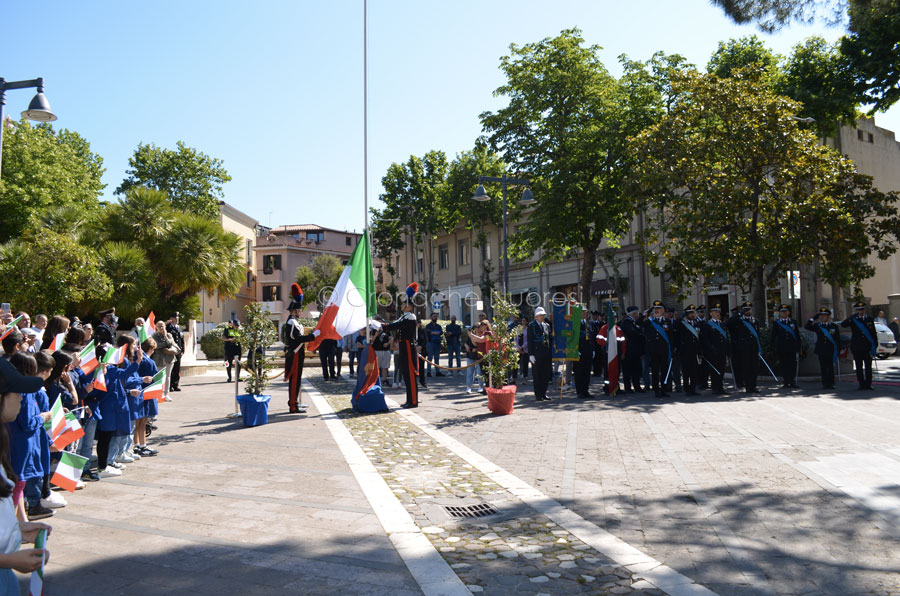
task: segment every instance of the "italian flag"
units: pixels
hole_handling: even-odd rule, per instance
[[[44,566],[46,562],[46,555],[42,560],[40,568],[32,572],[29,585],[29,596],[43,596],[43,586]],[[42,549],[46,546],[48,534],[47,529],[40,529],[34,542],[35,549]]]
[[[155,316],[152,311],[146,319],[144,325],[138,329],[139,341],[142,343],[150,337],[154,331],[155,325]]]
[[[125,357],[125,347],[124,345],[114,349],[111,348],[107,350],[101,362],[103,364],[110,364],[117,365],[123,362]]]
[[[22,319],[24,315],[19,315],[8,325],[6,329],[0,337],[0,341],[12,332],[12,331],[17,329],[18,322]]]
[[[61,457],[54,474],[50,480],[51,483],[64,489],[71,492],[75,492],[77,483],[81,476],[84,469],[84,464],[88,459],[69,452],[62,452]]]
[[[52,352],[61,349],[65,342],[65,338],[66,334],[64,333],[58,333],[53,339],[50,345],[47,349]]]
[[[96,354],[94,339],[79,353],[80,365],[81,369],[85,375],[89,374],[95,370],[99,364]]]
[[[618,328],[614,319],[611,302],[609,301],[607,311],[607,358],[608,364],[607,369],[608,389],[610,397],[616,395],[619,383],[618,335]]]
[[[107,390],[107,386],[105,380],[104,366],[101,366],[96,369],[96,372],[94,378],[92,382],[87,389],[89,391],[94,390],[106,392]]]
[[[54,446],[61,451],[68,445],[85,436],[85,432],[79,422],[76,416],[73,412],[65,413],[65,426],[61,434],[52,440]]]
[[[50,429],[51,438],[60,436],[66,427],[66,421],[65,414],[63,411],[62,399],[58,398],[53,404],[50,411],[51,412]]]
[[[151,382],[143,391],[143,400],[149,400],[154,399],[161,400],[163,397],[163,393],[166,377],[166,370],[162,369],[154,376]]]
[[[374,273],[369,245],[368,232],[364,232],[352,255],[349,263],[343,271],[316,327],[322,333],[306,346],[308,350],[315,350],[324,339],[339,339],[345,335],[359,331],[367,326],[368,318],[376,313]]]

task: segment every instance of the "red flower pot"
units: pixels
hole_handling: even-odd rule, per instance
[[[507,415],[513,412],[514,403],[517,385],[506,385],[500,389],[496,389],[488,387],[486,390],[488,397],[488,408],[493,414]]]

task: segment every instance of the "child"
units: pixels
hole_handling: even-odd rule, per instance
[[[44,475],[41,485],[41,505],[46,508],[56,508],[68,506],[63,496],[50,490],[51,461],[58,461],[59,457],[58,452],[54,446],[51,450],[49,434],[45,431],[40,435],[42,455],[42,463]],[[42,378],[46,381],[52,373],[55,362],[48,351],[39,351],[33,355],[37,363],[37,376]],[[45,389],[41,388],[36,395],[37,401],[42,413],[50,411],[50,399]]]
[[[134,421],[133,414],[139,414],[143,407],[140,391],[142,380],[138,375],[137,368],[143,359],[143,353],[137,346],[134,336],[126,335],[117,338],[117,346],[125,348],[125,358],[119,366],[118,371],[130,370],[131,372],[122,374],[119,379],[126,402],[127,411],[124,412],[124,417],[117,421],[116,437],[111,441],[110,454],[111,461],[126,464],[140,459],[140,455],[134,454],[131,450],[133,443]]]
[[[131,433],[128,394],[134,391],[139,393],[140,378],[136,376],[139,362],[131,362],[126,358],[121,368],[113,365],[99,365],[105,367],[106,390],[94,388],[98,401],[99,419],[97,435],[98,439],[97,443],[98,469],[100,478],[121,476],[124,465],[115,462],[114,453],[111,458],[111,444],[116,435],[123,436]],[[122,336],[128,340],[134,343],[134,337]],[[98,358],[102,356],[98,349]],[[140,352],[137,358],[142,358]]]
[[[141,397],[140,417],[135,419],[134,446],[135,453],[144,456],[156,456],[159,452],[146,446],[146,431],[148,420],[158,415],[158,403],[156,399],[145,400]],[[144,389],[148,386],[158,371],[152,355],[156,348],[156,343],[152,338],[148,338],[140,346],[145,356],[138,365],[138,375],[142,377]]]
[[[73,361],[68,374],[75,389],[77,404],[82,408],[79,415],[80,423],[85,434],[78,442],[75,452],[86,459],[80,482],[92,482],[100,480],[98,474],[91,470],[91,458],[99,417],[99,409],[97,403],[96,394],[88,394],[89,388],[92,382],[94,372],[87,376],[82,369],[79,355],[82,345],[84,335],[81,329],[70,328],[67,338],[72,337],[77,343],[64,345],[63,351],[70,355]],[[72,333],[77,331],[81,336]]]
[[[52,516],[54,510],[41,506],[41,488],[45,471],[42,453],[42,443],[41,436],[46,434],[43,423],[51,418],[50,412],[41,412],[36,397],[36,392],[24,394],[20,404],[20,409],[14,421],[6,425],[10,443],[10,462],[12,470],[18,478],[14,492],[14,502],[18,506],[24,498],[27,504],[25,510],[28,519],[39,519]],[[37,372],[37,363],[34,356],[24,353],[19,353],[12,356],[8,362],[21,374],[28,376],[35,376]],[[49,467],[49,450],[46,463]]]
[[[12,422],[16,419],[21,409],[22,394],[34,393],[41,387],[42,379],[32,376],[23,376],[8,361],[0,360],[0,483],[0,594],[20,594],[19,585],[13,569],[23,573],[29,573],[40,568],[43,563],[49,560],[49,552],[44,549],[34,549],[18,550],[22,542],[33,542],[42,528],[49,533],[52,528],[44,523],[21,522],[16,519],[12,496],[13,486],[16,476],[10,465],[10,452],[5,423]]]

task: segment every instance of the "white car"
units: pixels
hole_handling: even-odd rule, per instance
[[[876,357],[880,359],[885,359],[894,354],[897,348],[897,343],[892,332],[888,326],[879,323],[875,323],[878,345]]]

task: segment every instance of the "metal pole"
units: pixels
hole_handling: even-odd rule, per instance
[[[508,242],[507,211],[507,177],[504,172],[502,185],[503,233],[503,285],[502,290],[505,295],[508,292],[509,276]]]
[[[3,138],[5,131],[6,125],[4,121],[4,110],[3,110],[5,103],[5,79],[0,78],[0,179],[2,179],[2,164],[3,142]]]
[[[364,188],[364,229],[367,234],[369,228],[368,215],[368,199],[367,176],[367,0],[363,0],[363,56],[364,60],[363,77],[364,88],[363,92],[364,106],[363,105],[364,113]]]

